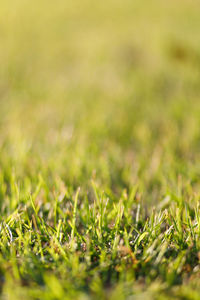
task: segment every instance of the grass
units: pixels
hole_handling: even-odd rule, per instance
[[[186,0],[165,1],[151,0],[147,1],[111,0],[107,4],[90,0],[60,1],[7,1],[0,4],[0,169],[0,291],[2,299],[135,299],[156,299],[160,300],[175,299],[200,299],[200,88],[200,33],[199,2]]]

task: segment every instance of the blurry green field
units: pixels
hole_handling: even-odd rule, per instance
[[[132,300],[200,299],[200,73],[200,2],[196,0],[147,0],[111,0],[106,2],[86,0],[64,1],[47,1],[3,0],[0,4],[0,222],[0,298],[9,300],[26,299],[125,299]]]

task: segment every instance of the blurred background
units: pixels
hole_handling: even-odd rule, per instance
[[[111,0],[106,2],[86,0],[64,1],[47,1],[7,0],[0,3],[0,167],[0,171],[6,179],[14,175],[23,186],[29,180],[33,185],[40,173],[52,188],[58,177],[68,186],[75,188],[80,185],[87,188],[92,177],[106,190],[119,194],[123,189],[130,190],[133,185],[138,184],[146,202],[153,203],[160,200],[169,188],[176,189],[177,182],[183,181],[195,190],[199,189],[200,161],[200,18],[200,2],[196,0],[171,0],[167,1],[153,0],[144,1],[140,0]]]

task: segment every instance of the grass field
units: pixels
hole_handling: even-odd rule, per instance
[[[152,0],[96,1],[86,0],[64,1],[50,1],[2,0],[0,6],[0,222],[0,300],[37,299],[68,300],[75,299],[86,300],[95,299],[144,300],[200,299],[200,2],[196,0]]]

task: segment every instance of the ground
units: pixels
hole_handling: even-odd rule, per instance
[[[120,299],[139,300],[200,299],[200,67],[200,1],[112,0],[106,2],[86,0],[64,1],[51,1],[2,0],[0,6],[0,210],[0,298],[9,300],[28,299]]]

